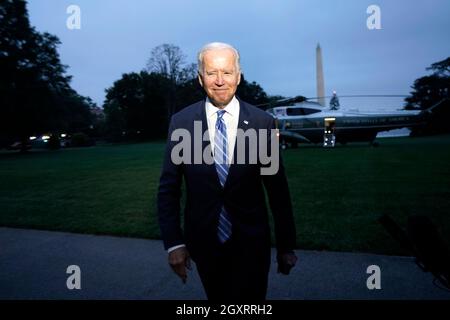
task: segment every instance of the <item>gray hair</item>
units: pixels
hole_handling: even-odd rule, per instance
[[[219,50],[228,49],[232,50],[235,56],[236,66],[237,69],[240,73],[240,56],[238,50],[236,49],[232,46],[226,43],[218,42],[213,42],[207,44],[202,47],[198,54],[198,72],[201,74],[203,70],[203,59],[204,55],[207,51],[214,50]]]

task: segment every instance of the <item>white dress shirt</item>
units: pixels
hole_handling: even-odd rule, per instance
[[[240,107],[239,102],[234,95],[230,103],[222,109],[226,111],[223,117],[226,126],[228,145],[227,151],[228,159],[233,159],[234,150],[236,139],[238,124]],[[205,103],[205,107],[208,129],[211,145],[212,150],[214,154],[214,147],[215,127],[217,119],[217,111],[221,110],[212,104],[208,97]],[[168,249],[168,254],[172,251],[181,247],[185,247],[185,244],[180,244],[172,247]]]
[[[222,109],[220,109],[213,105],[207,97],[205,105],[208,128],[212,150],[214,154],[214,149],[215,127],[217,119],[217,111],[221,110],[225,110],[226,111],[222,118],[225,123],[227,134],[227,142],[228,140],[227,153],[228,159],[233,159],[234,149],[236,141],[237,128],[238,128],[239,111],[240,109],[239,102],[234,96],[229,104]]]

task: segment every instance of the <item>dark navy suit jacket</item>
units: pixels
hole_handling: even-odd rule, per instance
[[[296,237],[290,195],[282,161],[279,159],[279,171],[274,175],[260,175],[262,165],[259,161],[255,164],[236,164],[236,145],[234,151],[234,162],[230,167],[225,187],[221,187],[214,163],[190,164],[174,164],[171,160],[172,149],[180,141],[171,141],[171,134],[175,129],[182,128],[193,134],[195,121],[201,122],[203,134],[208,128],[204,101],[200,101],[173,115],[169,127],[169,134],[158,194],[158,216],[165,249],[185,243],[194,260],[208,257],[218,247],[217,230],[220,209],[223,205],[230,215],[233,228],[233,236],[237,236],[244,246],[248,246],[249,252],[267,251],[270,246],[270,236],[269,219],[264,190],[266,190],[274,221],[276,245],[280,252],[294,250]],[[250,129],[275,129],[275,120],[271,115],[239,99],[240,107],[238,128],[245,130]],[[184,229],[181,228],[180,205],[183,179],[185,184]],[[259,148],[259,143],[255,146],[246,141],[245,147],[247,159],[251,148]],[[202,141],[202,151],[211,142]],[[193,159],[194,145],[192,142],[191,153]],[[271,140],[269,134],[266,139]]]

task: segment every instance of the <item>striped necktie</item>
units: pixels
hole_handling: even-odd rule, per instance
[[[228,142],[227,138],[226,127],[223,117],[226,111],[224,110],[218,110],[217,113],[217,119],[215,128],[214,149],[214,157],[215,165],[219,178],[220,184],[224,187],[227,177],[229,168],[228,153],[227,155]],[[229,215],[223,206],[219,215],[218,234],[219,242],[224,243],[230,238],[232,231],[230,219]]]

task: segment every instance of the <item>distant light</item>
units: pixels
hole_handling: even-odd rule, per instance
[[[43,135],[42,138],[43,140],[47,140],[50,139],[50,136],[46,135]]]
[[[67,135],[63,133],[64,134],[59,135],[63,138],[65,138]]]
[[[44,143],[47,143],[49,141],[47,140],[43,140]]]
[[[334,118],[326,118],[323,120],[328,121],[333,121],[336,119]]]
[[[34,136],[32,136],[28,138],[30,139],[28,140],[34,140],[38,137]]]

